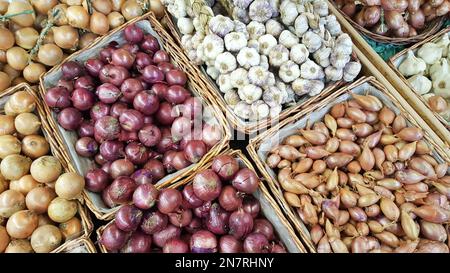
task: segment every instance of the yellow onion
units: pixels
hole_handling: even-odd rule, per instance
[[[63,57],[63,53],[61,49],[61,48],[54,44],[43,44],[39,49],[38,54],[38,58],[40,62],[48,66],[54,66],[62,61]]]
[[[87,11],[84,7],[80,6],[69,6],[67,9],[66,14],[65,12],[69,25],[70,25],[77,28],[86,29],[89,27],[89,21],[90,17]]]
[[[132,19],[140,16],[144,13],[140,5],[137,1],[138,0],[127,0],[121,7],[121,12],[122,14],[125,18],[128,21]]]
[[[2,135],[4,136],[0,136],[0,159],[4,159],[6,157],[10,155],[16,154],[20,154],[21,150],[21,144],[19,140],[15,137],[11,135]]]
[[[19,30],[15,32],[15,36],[16,44],[25,49],[30,49],[34,47],[39,37],[39,33],[34,28],[30,27],[26,27],[26,28],[19,29]]]
[[[74,49],[78,45],[79,39],[79,35],[77,29],[69,25],[64,25],[59,27],[55,27],[51,30],[53,31],[54,43],[58,46],[64,49]]]
[[[0,27],[0,49],[3,50],[7,50],[15,45],[15,38],[12,32],[8,29],[4,27]]]
[[[123,25],[125,22],[125,18],[119,12],[116,11],[109,13],[107,16],[108,21],[110,29],[114,29],[119,26]]]
[[[23,27],[28,27],[33,26],[34,21],[36,17],[32,6],[31,5],[28,1],[11,1],[8,7],[8,9],[5,15],[9,15],[18,13],[26,11],[33,11],[31,14],[24,14],[11,17],[10,20],[15,23]]]
[[[92,32],[99,35],[103,35],[107,33],[109,30],[109,22],[107,17],[102,13],[98,12],[94,12],[90,17],[90,22],[89,27],[91,31]]]

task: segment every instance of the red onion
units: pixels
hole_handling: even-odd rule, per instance
[[[123,158],[125,154],[124,151],[124,145],[122,142],[114,140],[110,140],[103,142],[100,146],[100,153],[105,160],[110,161],[114,161],[120,158]]]
[[[133,65],[135,58],[135,56],[130,52],[123,48],[120,48],[113,51],[111,57],[111,64],[115,65],[116,66],[121,66],[130,69]]]
[[[119,90],[119,88],[114,85],[110,83],[104,83],[96,88],[96,93],[100,101],[107,104],[112,104],[114,103],[120,98],[121,94],[121,90]]]
[[[95,124],[95,135],[99,138],[103,140],[112,140],[117,139],[120,133],[120,129],[119,122],[116,118],[109,116],[104,116],[96,121]]]
[[[111,60],[112,52],[113,52],[115,48],[113,47],[107,47],[100,50],[99,54],[99,58],[102,62],[106,64],[111,62]],[[100,72],[99,75],[101,74]]]
[[[115,216],[115,223],[118,228],[126,232],[135,231],[139,226],[141,222],[143,214],[141,210],[136,207],[132,205],[123,205],[117,212]]]
[[[164,83],[156,83],[152,85],[151,90],[154,94],[158,96],[158,98],[163,99],[164,99],[164,96],[167,91],[168,87],[168,85]]]
[[[88,90],[84,88],[77,88],[73,91],[71,99],[74,107],[81,111],[85,111],[90,109],[91,108],[92,108],[95,103],[95,97],[93,93]]]
[[[62,78],[66,79],[67,80],[72,80],[77,78],[83,75],[84,74],[84,70],[82,66],[78,63],[74,61],[65,61],[61,66]]]
[[[166,78],[166,82],[170,85],[178,85],[183,86],[185,85],[187,81],[187,77],[185,73],[183,71],[176,69],[172,69],[165,74]]]
[[[157,64],[158,68],[162,71],[163,71],[164,74],[168,73],[169,71],[175,68],[175,67],[172,63],[168,62],[161,62]]]
[[[167,241],[163,248],[163,253],[189,253],[189,247],[187,243],[182,240],[178,238],[174,238],[167,240]]]
[[[190,209],[183,209],[178,212],[169,213],[169,220],[172,225],[179,227],[184,227],[190,224],[190,221],[191,223],[193,213],[192,212]]]
[[[62,110],[58,115],[57,119],[60,126],[67,130],[71,130],[73,131],[78,129],[81,124],[83,120],[81,112],[75,108],[70,107]]]
[[[159,153],[164,153],[170,150],[174,150],[178,149],[178,145],[173,142],[173,139],[171,134],[171,130],[167,128],[162,128],[161,132],[162,136],[162,138],[160,142],[156,145],[156,149],[158,152]]]
[[[96,85],[93,78],[90,76],[86,75],[79,78],[74,82],[74,87],[75,89],[79,88],[83,88],[89,90],[89,91],[93,91],[95,89]]]
[[[208,217],[209,213],[211,209],[212,204],[211,201],[207,201],[202,204],[203,205],[194,209],[194,214],[198,217],[200,218],[204,218]]]
[[[47,105],[51,108],[56,108],[63,109],[71,106],[71,102],[70,93],[65,87],[53,87],[49,89],[48,89],[46,93],[44,98]]]
[[[184,154],[186,159],[192,163],[196,163],[200,161],[202,158],[207,152],[207,148],[203,141],[199,140],[192,140],[187,143],[185,148],[184,149]]]
[[[107,64],[100,70],[99,77],[100,81],[104,83],[109,83],[113,84],[119,88],[124,81],[124,80],[130,77],[129,71],[124,67],[111,65],[112,64]]]
[[[136,188],[136,183],[130,178],[125,176],[121,176],[114,180],[110,186],[109,193],[109,195],[112,201],[117,204],[121,204],[126,203],[130,201],[133,193]]]
[[[158,40],[153,36],[149,34],[145,35],[144,35],[143,39],[140,45],[141,50],[142,50],[147,53],[152,53],[157,52],[160,48],[160,46]]]
[[[164,81],[164,74],[157,66],[153,65],[149,65],[142,69],[142,76],[144,81],[150,84],[152,84]]]
[[[142,40],[144,36],[143,30],[134,24],[131,25],[127,26],[124,30],[124,36],[127,41],[134,44],[136,43],[140,43]]]
[[[144,125],[144,117],[141,112],[138,111],[133,109],[126,109],[120,116],[119,121],[122,128],[127,131],[137,131],[141,129]]]
[[[179,116],[176,112],[172,105],[166,102],[164,102],[159,105],[158,111],[155,113],[156,119],[161,125],[171,125],[175,119],[175,118]]]
[[[243,196],[243,195],[237,192],[235,188],[229,185],[226,185],[221,192],[219,197],[218,200],[221,207],[227,211],[231,212],[236,210],[242,206]]]
[[[185,228],[186,231],[192,234],[200,230],[201,230],[202,226],[202,222],[200,218],[196,217],[193,217],[191,221]]]
[[[144,214],[141,225],[140,227],[143,232],[150,235],[165,229],[168,223],[168,217],[158,211],[148,211],[144,213]]]
[[[230,234],[234,236],[235,238],[240,239],[244,238],[246,236],[252,231],[253,227],[253,217],[248,213],[240,209],[240,210],[236,211],[231,214],[229,218],[229,222]]]
[[[245,193],[251,194],[255,192],[258,188],[259,183],[259,179],[254,171],[247,168],[243,168],[239,170],[235,176],[232,181],[232,185],[238,190]]]
[[[253,233],[248,235],[245,239],[243,244],[243,248],[245,253],[269,253],[270,248],[270,244],[266,237],[264,235],[256,233]]]
[[[125,154],[128,160],[130,160],[132,163],[137,165],[141,165],[147,162],[148,158],[148,153],[146,148],[140,143],[135,142],[131,142],[126,146],[125,150]]]
[[[97,59],[88,59],[85,63],[85,65],[84,65],[88,73],[93,77],[98,77],[100,72],[100,71],[104,65],[104,64],[101,60]]]
[[[161,139],[161,132],[159,128],[154,125],[150,124],[146,124],[139,132],[138,134],[140,142],[143,144],[148,147],[151,147],[156,145]]]
[[[82,138],[78,139],[75,145],[75,149],[78,155],[82,156],[83,157],[93,157],[98,151],[98,144],[93,138],[89,137],[80,137]]]
[[[70,92],[72,92],[74,88],[74,82],[69,80],[65,80],[61,78],[61,79],[58,80],[56,87],[61,87],[65,88]]]
[[[219,252],[222,253],[239,253],[243,252],[242,243],[237,239],[230,235],[225,235],[221,237],[219,241]]]
[[[259,214],[261,209],[260,204],[258,200],[252,196],[246,196],[243,201],[243,203],[242,207],[244,211],[248,213],[254,218],[256,218]]]
[[[135,169],[134,164],[130,161],[126,159],[119,159],[113,162],[112,163],[110,169],[110,174],[113,179],[115,179],[121,176],[131,176]]]
[[[142,184],[137,187],[137,188],[133,194],[133,202],[135,206],[141,209],[146,210],[152,208],[156,202],[156,201],[158,197],[158,191],[154,185],[152,184]]]
[[[171,85],[167,90],[164,95],[164,98],[170,103],[175,104],[179,104],[183,103],[191,96],[188,90],[183,87],[184,86],[176,85]]]
[[[146,66],[154,64],[153,63],[152,57],[147,54],[143,52],[137,52],[136,54],[135,63],[135,67],[137,71],[142,72],[142,71]]]
[[[264,219],[255,219],[254,222],[253,233],[258,233],[262,234],[270,241],[274,240],[274,230],[272,225],[268,220]]]
[[[182,109],[183,116],[192,119],[196,118],[194,119],[202,118],[202,107],[203,109],[202,103],[200,99],[196,97],[190,97],[185,100],[183,104]]]
[[[186,147],[186,145],[189,141],[194,140],[200,140],[201,142],[201,131],[196,129],[198,129],[199,128],[194,128],[191,132],[183,136],[183,137],[179,144],[179,148],[182,150],[184,150]]]
[[[183,152],[176,152],[173,157],[171,165],[178,171],[183,169],[187,167],[192,164],[187,160],[186,161],[185,153]]]
[[[98,102],[94,104],[94,105],[90,110],[90,118],[94,121],[98,120],[103,117],[108,116],[110,111],[110,106],[102,102]]]
[[[95,162],[99,165],[102,165],[108,162],[105,158],[104,160],[104,158],[100,153],[98,154],[94,157]]]
[[[214,125],[204,124],[202,132],[202,139],[205,144],[209,147],[212,147],[222,139],[222,132],[221,128],[217,125]]]
[[[97,192],[97,193],[102,191],[108,186],[109,182],[110,179],[108,174],[101,169],[95,169],[88,171],[85,177],[85,188],[92,192]]]
[[[170,224],[167,227],[160,231],[153,234],[153,241],[155,245],[161,248],[165,245],[167,241],[173,238],[179,238],[181,234],[181,229]]]
[[[110,191],[111,186],[108,186],[103,190],[102,195],[102,200],[107,207],[112,208],[116,206],[116,205],[112,199],[111,200]]]
[[[101,167],[101,169],[105,172],[109,174],[110,170],[110,169],[112,162],[108,162],[104,163]]]
[[[165,176],[165,172],[163,164],[159,161],[155,159],[150,159],[144,166],[143,168],[149,170],[152,174],[154,178],[154,182],[155,182],[161,179]]]
[[[110,109],[109,115],[114,117],[115,118],[119,118],[122,113],[126,110],[128,109],[128,105],[126,103],[122,102],[117,102],[113,104]]]
[[[128,102],[133,102],[133,101],[137,94],[144,90],[144,86],[143,86],[141,81],[135,78],[129,78],[124,81],[120,87],[120,90],[123,96],[127,101]]]
[[[114,224],[110,224],[112,225],[107,226],[104,230],[101,237],[100,242],[107,250],[111,251],[115,251],[120,249],[125,245],[127,237],[127,233],[117,228],[118,227]]]
[[[190,248],[192,253],[213,253],[217,252],[217,239],[215,235],[209,231],[205,230],[200,230],[193,234],[191,238],[190,244]]]
[[[140,185],[145,184],[152,184],[153,182],[153,177],[152,173],[148,170],[144,169],[140,169],[133,173],[133,174],[131,177],[136,183]]]
[[[173,150],[170,150],[165,153],[164,153],[162,161],[164,167],[168,173],[173,173],[171,172],[175,171],[175,167],[173,165],[173,160],[177,152]]]
[[[144,116],[144,124],[154,124],[154,117],[152,116]]]
[[[178,190],[174,189],[163,189],[160,193],[159,197],[158,206],[158,210],[162,213],[167,214],[171,213],[175,211],[181,206],[182,200],[182,196],[180,192]]]
[[[211,201],[217,198],[220,194],[222,189],[222,185],[220,179],[214,171],[208,169],[198,173],[193,180],[193,188],[195,195],[204,201]]]
[[[228,231],[228,225],[230,214],[231,213],[226,212],[218,203],[214,203],[211,207],[210,212],[207,218],[206,219],[206,225],[207,229],[215,234],[220,235],[226,234]]]
[[[118,140],[120,141],[127,142],[127,143],[137,141],[139,140],[137,132],[131,132],[123,130],[122,130],[119,136]]]
[[[286,249],[281,245],[279,244],[276,244],[272,245],[271,249],[271,253],[287,253]]]
[[[163,62],[170,62],[170,58],[166,51],[160,50],[159,50],[154,53],[153,58],[154,63],[158,63],[156,64]]]
[[[239,165],[236,159],[228,155],[222,155],[215,157],[215,158],[212,163],[212,170],[218,174],[221,179],[228,180],[232,179],[239,170]]]
[[[134,44],[123,44],[125,45],[121,46],[121,49],[123,49],[130,53],[134,56],[136,56],[134,55],[140,51],[138,50],[140,50],[138,45]]]
[[[145,91],[142,91],[136,95],[133,101],[133,107],[145,115],[151,115],[157,112],[159,107],[159,100],[157,96],[153,94],[151,94]]]
[[[193,188],[192,184],[190,184],[185,186],[182,192],[183,198],[187,201],[191,208],[195,208],[200,207],[203,203],[203,201],[194,194]]]
[[[171,130],[172,136],[174,141],[176,142],[180,141],[183,137],[185,135],[190,133],[192,124],[191,125],[191,120],[185,117],[179,117],[177,118],[176,118],[172,125]]]
[[[135,231],[137,232],[134,232],[126,243],[124,247],[120,250],[120,252],[125,253],[150,253],[151,251],[151,246],[152,240],[151,236],[147,235],[140,231]]]
[[[83,121],[79,127],[77,132],[79,137],[93,137],[94,135],[94,126],[92,122]]]

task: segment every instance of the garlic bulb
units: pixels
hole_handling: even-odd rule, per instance
[[[444,58],[434,64],[430,67],[428,73],[432,80],[434,81],[441,77],[441,76],[446,74],[450,72],[450,67],[449,63],[447,59]]]
[[[285,47],[289,49],[293,46],[299,43],[299,38],[293,33],[288,30],[285,30],[280,34],[279,39],[280,44],[284,45]]]
[[[269,54],[269,63],[274,66],[277,67],[281,66],[284,63],[289,60],[289,50],[284,46],[279,44],[273,47]]]
[[[300,14],[295,20],[294,24],[295,34],[299,37],[300,37],[305,34],[308,29],[309,29],[308,20],[307,16],[304,14]]]
[[[280,8],[281,20],[283,23],[284,24],[288,26],[293,24],[298,15],[298,13],[297,8],[295,3],[290,1],[285,1],[281,3]]]
[[[275,107],[282,104],[283,102],[284,97],[283,94],[280,89],[274,86],[271,86],[264,90],[263,97],[264,102],[268,104],[271,107]]]
[[[249,38],[249,34],[247,30],[247,25],[238,20],[234,20],[234,32],[242,33],[247,41]]]
[[[267,88],[271,86],[274,86],[276,83],[276,78],[274,73],[270,72],[268,72],[268,74],[265,85],[262,87]]]
[[[203,44],[199,44],[197,47],[197,57],[203,60],[205,60],[206,59],[204,53],[204,49]]]
[[[270,110],[270,117],[273,119],[278,118],[280,113],[282,112],[282,107],[283,106],[279,105],[275,107],[271,107]]]
[[[188,50],[193,48],[192,37],[194,36],[190,35],[183,35],[181,38],[181,43],[183,46],[183,48],[188,49]]]
[[[252,115],[250,117],[251,120],[260,120],[268,117],[270,112],[270,108],[269,107],[264,101],[260,100],[256,101],[257,102],[252,103],[251,107],[252,111]]]
[[[168,12],[174,16],[175,18],[179,18],[186,17],[187,15],[187,6],[185,1],[174,1],[172,4],[167,7]]]
[[[325,71],[326,80],[327,82],[334,81],[338,81],[342,79],[343,77],[344,72],[343,69],[332,67],[334,66],[328,66],[327,68],[326,66],[324,73]]]
[[[219,88],[222,93],[225,93],[233,89],[233,85],[231,83],[230,77],[231,78],[230,74],[222,74],[218,77],[217,82],[218,86],[219,84]]]
[[[347,63],[350,62],[351,56],[340,51],[333,49],[330,55],[330,62],[334,67],[339,68],[344,68]]]
[[[194,18],[193,19],[193,25],[196,33],[197,32],[204,32],[204,27],[202,23],[198,17]]]
[[[205,34],[201,32],[198,32],[194,34],[191,39],[192,45],[192,46],[194,49],[203,42],[204,38],[205,38]]]
[[[260,45],[258,40],[249,40],[247,46],[247,47],[256,49],[259,53],[260,47]]]
[[[259,53],[264,55],[268,56],[273,47],[277,45],[277,41],[275,37],[269,34],[266,34],[258,38],[259,48]]]
[[[326,22],[325,26],[326,28],[333,37],[335,37],[341,34],[342,32],[341,26],[334,15],[328,15],[326,18]]]
[[[229,33],[234,30],[234,25],[233,21],[229,18],[225,16],[221,15],[217,15],[217,16],[212,17],[209,22],[209,29],[215,34],[221,37],[226,37],[224,36]]]
[[[207,74],[213,79],[215,80],[218,79],[220,73],[219,70],[218,70],[213,66],[208,66],[206,70]]]
[[[291,60],[300,65],[301,64],[305,62],[308,58],[309,54],[309,52],[305,45],[303,44],[297,44],[292,47],[290,51],[290,55],[289,56]]]
[[[250,67],[259,65],[260,61],[260,56],[256,49],[252,48],[244,47],[244,48],[240,50],[237,56],[237,60],[240,66],[246,68],[244,69],[249,69]]]
[[[193,22],[192,19],[184,17],[183,18],[179,18],[177,22],[177,26],[181,33],[186,35],[187,34],[191,34],[194,30]]]
[[[206,58],[210,59],[214,59],[220,54],[224,51],[224,42],[222,38],[217,35],[213,34],[208,34],[204,39],[202,43],[203,47],[203,53]]]
[[[249,119],[252,114],[252,110],[250,105],[243,101],[239,101],[234,107],[234,113],[239,117],[243,119]]]
[[[317,1],[313,1],[313,7],[314,13],[318,14],[320,17],[324,17],[328,15],[329,13],[328,5],[326,1],[322,0],[315,0]]]
[[[262,90],[261,88],[257,86],[252,84],[249,84],[243,87],[238,90],[238,94],[241,100],[245,101],[246,103],[251,104],[256,101],[260,99],[262,95]]]
[[[450,97],[450,76],[448,73],[444,75],[436,80],[433,81],[433,91],[435,94],[436,95],[441,96],[444,98],[449,99]]]
[[[230,73],[230,83],[233,87],[238,89],[243,87],[248,84],[249,84],[248,75],[248,71],[243,68],[237,68],[237,69]]]
[[[236,69],[237,66],[236,59],[232,54],[228,52],[225,52],[218,55],[215,60],[215,64],[214,65],[216,69],[218,69],[221,74],[225,74],[230,72]]]
[[[250,20],[251,20],[247,11],[248,10],[238,7],[234,7],[232,11],[232,16],[233,18],[238,20],[246,24],[250,22]]]
[[[247,9],[249,5],[254,1],[252,0],[233,0],[234,7],[235,6],[236,6],[243,9]]]
[[[313,57],[316,62],[317,63],[321,66],[325,68],[330,66],[330,56],[332,51],[331,48],[326,47],[322,47],[313,54]]]
[[[281,33],[284,29],[284,28],[281,23],[273,19],[271,19],[267,21],[265,25],[266,31],[266,33],[271,35],[276,38],[278,38]]]
[[[448,55],[448,51],[450,43],[449,34],[450,33],[445,33],[436,43],[436,45],[441,48],[442,48],[442,57],[447,57]]]
[[[362,67],[360,63],[358,62],[353,61],[348,63],[347,63],[344,68],[344,72],[343,79],[345,82],[351,82],[357,77],[360,72]]]
[[[427,66],[424,60],[415,57],[413,51],[408,51],[406,59],[401,63],[398,69],[403,76],[408,77],[418,74],[419,74],[425,71]]]
[[[279,76],[285,83],[289,83],[293,81],[299,77],[300,75],[300,69],[298,65],[292,61],[288,60],[280,66],[279,72]]]
[[[294,102],[295,104],[295,93],[290,84],[286,84],[280,80],[278,78],[277,80],[276,87],[280,90],[283,95],[283,99],[282,104],[288,104]]]
[[[427,93],[431,90],[432,86],[432,82],[426,77],[421,75],[416,75],[408,79],[408,81],[416,92],[417,93],[421,95],[423,95]]]
[[[322,81],[318,80],[310,80],[299,78],[292,83],[292,88],[297,95],[300,96],[308,94],[310,96],[314,96],[319,94],[325,87],[324,83]]]
[[[260,55],[260,64],[258,64],[267,70],[269,70],[269,62],[268,57],[264,55]]]
[[[443,50],[444,49],[433,43],[426,43],[418,50],[417,55],[420,58],[427,64],[431,65],[437,62],[442,56]]]
[[[314,61],[308,60],[306,62],[301,65],[301,76],[303,79],[314,80],[321,80],[325,78],[325,74],[321,66],[317,65]]]
[[[233,107],[241,101],[238,94],[237,95],[237,91],[233,90],[226,92],[224,96],[224,99],[227,104],[228,105],[232,107]]]
[[[302,42],[308,49],[310,53],[313,53],[319,49],[322,45],[322,38],[317,34],[311,31],[307,31],[302,37]]]
[[[274,9],[271,5],[267,0],[255,0],[250,4],[249,9],[249,16],[251,20],[259,22],[264,23],[271,18],[274,13]]]
[[[251,21],[247,26],[247,30],[249,34],[250,39],[252,39],[257,40],[260,36],[264,35],[266,31],[265,26],[265,25],[259,22],[253,21]]]
[[[269,72],[264,68],[261,66],[252,66],[248,71],[248,79],[251,84],[261,87],[265,86],[267,82],[269,76]]]
[[[244,33],[234,32],[229,32],[224,38],[225,46],[228,51],[232,52],[236,52],[247,46],[247,40]]]

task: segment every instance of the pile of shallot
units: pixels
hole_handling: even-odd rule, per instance
[[[246,168],[240,168],[237,160],[229,155],[220,155],[213,161],[211,169],[207,169],[200,172],[194,177],[193,181],[182,189],[164,189],[159,192],[152,184],[146,184],[140,185],[133,195],[134,205],[123,206],[117,213],[114,223],[109,224],[102,233],[100,240],[101,244],[110,252],[140,253],[157,252],[172,253],[212,253],[216,252],[225,253],[270,253],[286,252],[284,248],[277,240],[272,224],[261,215],[259,201],[251,195],[258,189],[259,179],[253,170]]]
[[[79,138],[74,145],[78,155],[94,159],[101,168],[90,170],[86,175],[86,187],[89,191],[102,193],[104,203],[110,207],[129,202],[135,189],[142,184],[155,183],[163,178],[169,173],[183,169],[198,161],[220,140],[222,133],[218,125],[204,123],[202,119],[202,101],[190,93],[185,87],[187,80],[186,74],[171,63],[168,53],[161,49],[158,41],[154,36],[144,33],[142,29],[135,25],[130,25],[124,29],[125,45],[120,45],[114,42],[101,50],[98,56],[87,60],[83,65],[73,61],[66,61],[62,66],[62,77],[55,86],[46,91],[45,98],[46,104],[58,113],[57,119],[60,126],[69,131],[77,131]]]
[[[375,96],[352,94],[353,99],[335,104],[321,122],[316,122],[312,129],[306,128],[286,138],[282,145],[275,147],[267,159],[268,166],[278,171],[278,180],[284,191],[284,197],[288,204],[295,208],[300,218],[308,227],[311,239],[319,252],[352,252],[356,253],[379,252],[449,252],[448,241],[450,214],[450,176],[447,176],[448,163],[439,163],[431,154],[432,150],[428,143],[423,140],[424,135],[421,128],[408,126],[405,117],[396,114],[386,106]]]

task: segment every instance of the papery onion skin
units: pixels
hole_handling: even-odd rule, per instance
[[[214,171],[207,169],[197,174],[194,179],[193,184],[193,188],[195,195],[204,201],[211,201],[215,199],[219,196],[222,189],[222,184],[220,179]]]
[[[112,224],[105,228],[105,229],[102,234],[100,241],[104,247],[110,251],[114,251],[118,250],[124,246],[126,242],[126,237],[127,239],[126,233],[118,228],[115,224]]]
[[[158,211],[148,211],[144,213],[144,214],[141,225],[140,227],[143,232],[150,235],[160,231],[167,227],[168,221],[168,216]]]
[[[205,230],[200,230],[193,234],[191,238],[190,245],[190,249],[192,253],[213,253],[217,252],[217,246],[218,244],[216,236],[210,232]]]

